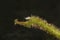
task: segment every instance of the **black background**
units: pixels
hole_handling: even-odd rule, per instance
[[[3,4],[2,5],[3,7],[1,13],[2,12],[0,15],[0,19],[1,17],[0,22],[0,32],[1,40],[50,40],[48,39],[53,40],[54,40],[56,39],[45,32],[44,31],[32,28],[31,29],[25,28],[22,26],[17,25],[16,27],[14,24],[14,19],[18,18],[19,19],[23,20],[24,22],[24,17],[29,16],[32,14],[33,15],[39,16],[44,19],[45,19],[49,22],[54,24],[60,28],[60,1],[58,0],[8,0],[8,2],[6,2]],[[3,5],[4,5],[5,6],[3,6]]]

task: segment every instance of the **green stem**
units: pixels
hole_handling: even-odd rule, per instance
[[[46,21],[40,18],[35,16],[31,16],[30,19],[25,22],[24,21],[24,26],[30,28],[31,28],[32,23],[33,24],[37,24],[38,26],[43,28],[44,30],[45,31],[49,33],[59,39],[60,39],[60,30],[58,28],[57,29],[55,25],[51,24],[50,24]],[[20,24],[21,24],[21,23],[20,22]]]

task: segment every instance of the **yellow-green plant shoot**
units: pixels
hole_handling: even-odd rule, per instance
[[[17,20],[19,19],[15,19],[14,23],[19,25],[23,25],[24,27],[31,28],[31,25],[35,24],[39,26],[36,27],[41,28],[45,31],[59,39],[60,39],[60,30],[54,25],[49,23],[45,20],[44,20],[41,18],[36,16],[32,16],[30,17],[24,18],[28,21],[22,22]]]

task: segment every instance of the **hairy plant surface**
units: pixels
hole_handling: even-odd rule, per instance
[[[42,19],[42,18],[35,16],[30,16],[32,17],[27,17],[26,20],[28,20],[24,22],[18,21],[19,20],[15,19],[15,24],[23,25],[25,27],[31,28],[31,24],[32,25],[34,24],[39,26],[36,26],[40,29],[41,28],[48,33],[54,36],[60,40],[60,30],[54,25],[49,23],[45,20]]]

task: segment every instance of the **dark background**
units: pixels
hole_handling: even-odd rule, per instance
[[[0,20],[0,32],[1,40],[50,40],[48,39],[52,40],[56,40],[54,37],[41,30],[36,29],[32,28],[31,29],[25,28],[22,26],[17,25],[16,27],[14,24],[14,19],[18,18],[19,19],[24,21],[24,17],[29,16],[32,14],[33,15],[39,16],[44,19],[48,21],[49,22],[54,24],[60,28],[60,1],[58,0],[8,0],[7,4],[6,2],[7,6],[5,5],[3,6],[3,10],[5,11],[1,11],[2,13],[0,15],[1,20],[0,18],[1,22]],[[4,4],[5,4],[5,3],[4,2]]]

